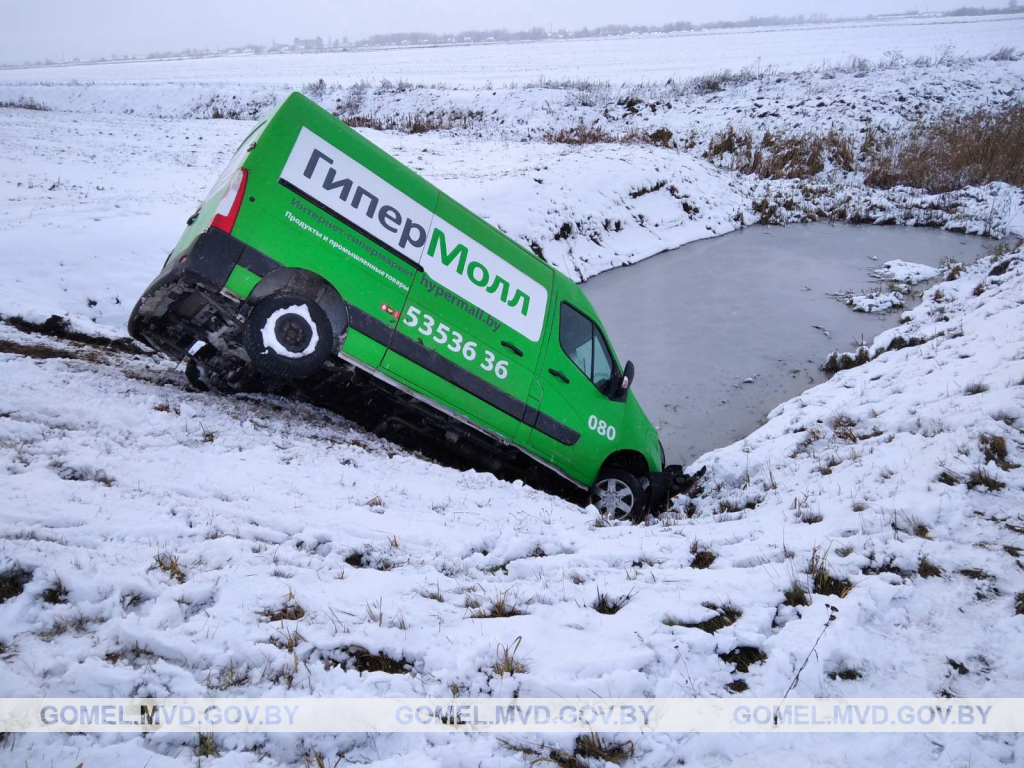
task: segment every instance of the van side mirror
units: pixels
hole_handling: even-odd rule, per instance
[[[622,373],[617,380],[617,385],[613,388],[612,399],[623,399],[633,383],[635,372],[634,364],[629,360],[625,365]]]

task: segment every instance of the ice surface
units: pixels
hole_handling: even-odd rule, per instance
[[[706,451],[737,440],[752,432],[776,405],[825,379],[819,368],[832,350],[852,351],[857,340],[869,339],[900,321],[896,315],[884,319],[855,312],[828,296],[836,287],[867,287],[872,282],[870,255],[901,255],[938,264],[945,258],[967,263],[988,252],[991,240],[922,229],[820,224],[779,228],[754,228],[685,246],[630,267],[606,273],[584,283],[584,289],[602,317],[619,359],[632,359],[637,367],[634,392],[658,428],[671,462],[689,461]],[[939,271],[925,264],[916,264],[916,275]]]

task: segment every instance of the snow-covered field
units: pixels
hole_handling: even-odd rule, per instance
[[[544,79],[584,78],[620,82],[657,82],[711,71],[772,64],[790,71],[819,66],[824,62],[841,63],[854,56],[877,60],[891,50],[901,50],[910,57],[933,56],[952,44],[959,52],[982,56],[1004,46],[1019,45],[1024,33],[1023,14],[999,18],[930,18],[711,31],[639,37],[442,47],[423,47],[300,55],[242,56],[195,60],[105,64],[18,70],[0,70],[0,81],[70,81],[104,83],[272,83],[296,88],[319,77],[344,84],[387,78],[415,83],[479,87],[529,83]]]
[[[183,374],[168,362],[96,343],[74,343],[17,328],[10,315],[37,322],[58,313],[81,331],[118,338],[136,296],[157,270],[200,197],[252,122],[207,119],[211,103],[260,103],[320,75],[333,87],[365,77],[475,83],[533,79],[535,74],[644,81],[750,63],[751,45],[788,53],[762,62],[801,70],[821,55],[794,42],[819,40],[805,28],[746,33],[743,50],[715,60],[726,35],[344,55],[327,71],[331,57],[269,57],[263,71],[240,59],[0,73],[0,102],[30,99],[54,111],[0,108],[0,254],[6,279],[0,307],[0,576],[23,590],[0,604],[0,688],[6,696],[452,696],[782,696],[809,655],[794,696],[1017,696],[1024,686],[1019,657],[1024,634],[1024,474],[1024,259],[1021,252],[988,259],[933,287],[899,327],[880,335],[867,355],[889,350],[778,407],[758,432],[698,460],[709,467],[702,494],[647,526],[599,526],[593,514],[526,487],[454,470],[402,451],[331,414],[271,397],[220,397],[187,391]],[[979,59],[924,65],[897,62],[869,71],[783,73],[711,93],[684,93],[631,111],[611,87],[593,103],[573,89],[366,90],[356,113],[382,117],[471,102],[486,115],[469,126],[420,134],[366,129],[369,137],[577,279],[754,221],[765,184],[708,163],[696,149],[608,141],[579,147],[542,141],[544,131],[586,120],[704,137],[737,119],[752,127],[888,125],[1017,98],[1024,81],[1022,62]],[[749,736],[664,734],[635,738],[632,765],[1014,765],[1024,760],[1024,742],[1016,735]],[[386,765],[523,765],[573,745],[571,737],[530,738],[527,758],[490,735],[217,735],[215,766],[375,763]],[[1024,234],[1022,190],[998,184],[939,199],[909,190],[882,193],[824,174],[819,195],[867,220],[935,223],[963,231]],[[8,736],[0,742],[3,765],[191,765],[198,759],[195,736]],[[948,42],[977,57],[1018,40],[1022,21],[830,27],[819,30],[834,59],[849,52],[878,58],[895,46],[914,56]],[[498,649],[519,639],[517,675],[495,675]],[[363,671],[366,653],[385,653],[402,671]],[[721,612],[733,622],[713,633],[692,626]],[[628,43],[629,68],[600,57]],[[594,610],[599,593],[622,603],[613,615]],[[353,96],[347,87],[320,95],[326,107]],[[488,67],[451,57],[496,55]],[[654,45],[674,46],[677,58],[653,55]],[[487,618],[503,602],[515,615]],[[544,70],[548,50],[564,68]],[[362,56],[372,72],[346,65]]]

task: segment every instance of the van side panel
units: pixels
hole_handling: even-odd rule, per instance
[[[527,401],[539,360],[544,332],[544,318],[553,272],[513,241],[442,193],[439,198],[422,263],[423,271],[412,287],[396,333],[381,368],[415,390],[437,397],[512,442],[530,430]]]

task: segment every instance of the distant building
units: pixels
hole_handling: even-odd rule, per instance
[[[292,49],[300,51],[318,51],[323,50],[324,46],[322,38],[318,36],[318,37],[310,39],[304,39],[294,38]]]

